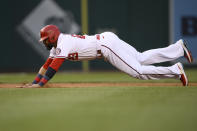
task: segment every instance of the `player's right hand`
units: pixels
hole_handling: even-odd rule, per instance
[[[29,83],[19,86],[16,87],[23,88],[29,88],[34,84],[30,83]]]

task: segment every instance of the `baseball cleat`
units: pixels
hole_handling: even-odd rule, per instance
[[[182,39],[182,43],[181,44],[183,48],[184,52],[184,56],[188,61],[190,63],[194,62],[193,61],[192,55],[188,48],[187,47],[187,42],[186,41]]]
[[[177,64],[177,65],[181,73],[180,79],[183,85],[184,86],[188,86],[188,80],[183,68],[183,66],[180,62],[178,63]]]

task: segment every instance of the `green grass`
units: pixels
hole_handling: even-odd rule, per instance
[[[58,72],[53,78],[50,82],[90,82],[179,82],[176,80],[171,79],[155,80],[139,80],[131,77],[124,73],[118,72],[95,72],[89,73],[71,72]],[[35,77],[36,74],[34,73],[29,74],[25,73],[11,73],[9,74],[0,74],[0,83],[17,83],[28,82],[32,82]],[[197,69],[188,69],[187,68],[186,73],[191,83],[192,82],[197,82]]]
[[[63,88],[35,89],[0,89],[0,130],[3,131],[46,131],[62,130],[75,131],[132,131],[130,130],[139,131],[184,131],[195,131],[197,128],[197,88],[169,87],[105,87],[98,87],[94,88]]]
[[[0,88],[0,131],[55,131],[53,130],[62,131],[197,131],[197,87],[192,87],[188,88],[182,87],[91,87],[89,88],[43,88],[37,89],[9,88]],[[131,78],[123,73],[113,72],[107,73],[59,73],[53,78],[52,82],[131,82],[148,82],[146,81],[141,81]],[[36,74],[0,74],[0,83],[10,83],[31,82],[35,75]],[[197,72],[196,70],[186,70],[188,76],[192,82],[197,82],[196,76]],[[156,82],[178,82],[174,80],[163,80],[161,81],[153,81]]]

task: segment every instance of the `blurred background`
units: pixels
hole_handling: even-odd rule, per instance
[[[196,9],[197,1],[195,0],[118,0],[28,0],[12,1],[8,0],[1,2],[1,51],[0,72],[37,72],[40,67],[45,61],[48,55],[48,53],[42,45],[38,43],[40,30],[44,25],[51,24],[55,24],[65,33],[78,34],[82,34],[86,33],[92,35],[106,31],[111,31],[117,34],[122,39],[136,48],[140,52],[150,49],[165,47],[181,38],[187,40],[189,44],[188,45],[192,52],[195,60],[192,66],[196,66],[197,51],[196,53],[197,45],[197,7]],[[114,68],[108,63],[103,60],[94,60],[89,62],[89,71],[102,70],[114,70]],[[61,70],[72,71],[79,71],[83,70],[82,62],[72,62],[66,61],[61,68]],[[184,60],[180,59],[184,64]]]

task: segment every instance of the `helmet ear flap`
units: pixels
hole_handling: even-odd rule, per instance
[[[55,40],[55,36],[53,35],[51,38],[52,41]]]
[[[51,44],[52,31],[50,30],[47,31],[48,37],[50,39],[48,39]]]
[[[48,32],[49,40],[50,43],[54,43],[55,42],[55,38],[54,38],[55,36],[55,32],[53,30],[49,30]]]

